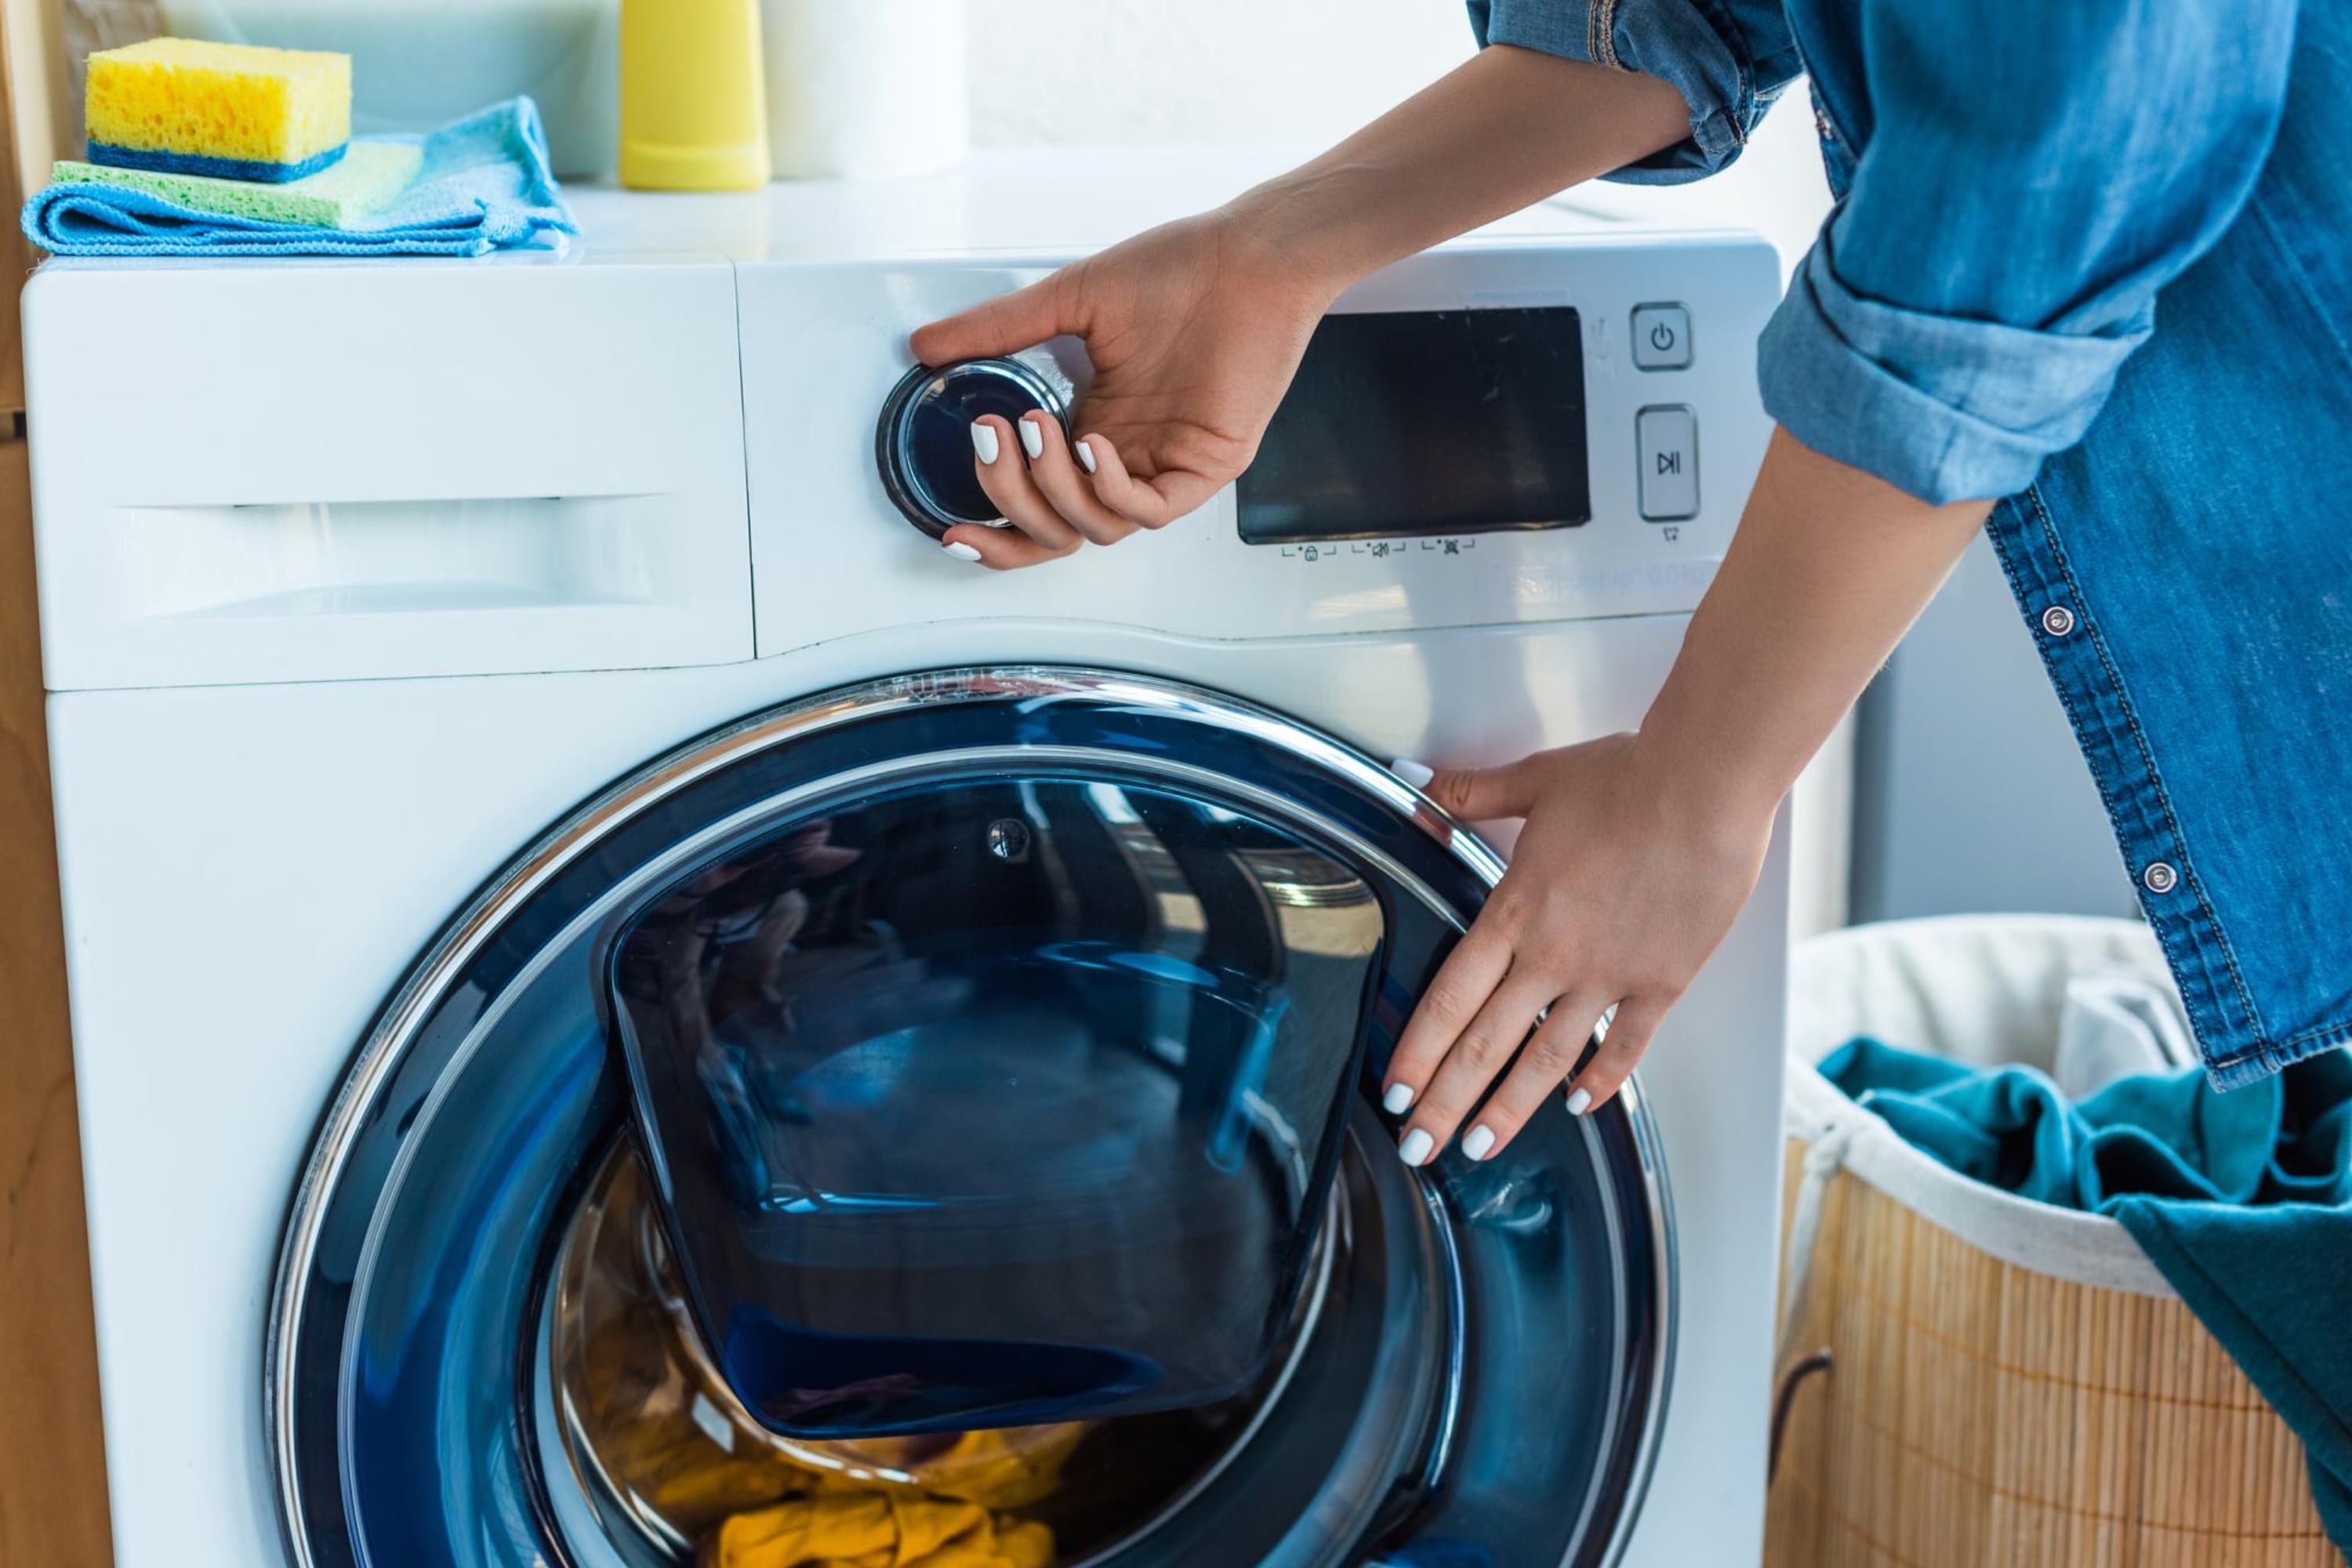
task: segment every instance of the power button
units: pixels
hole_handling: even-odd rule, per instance
[[[1678,304],[1645,304],[1633,308],[1631,320],[1632,357],[1635,367],[1647,371],[1684,369],[1692,363],[1690,320],[1686,308]]]

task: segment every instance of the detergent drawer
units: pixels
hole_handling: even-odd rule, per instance
[[[668,666],[737,660],[751,654],[750,573],[732,271],[721,262],[600,267],[430,261],[383,265],[46,267],[26,293],[28,400],[47,686],[53,690]]]

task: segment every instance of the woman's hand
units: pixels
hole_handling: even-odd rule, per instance
[[[910,346],[927,366],[1013,353],[1065,333],[1083,339],[1094,369],[1093,387],[1076,411],[1076,443],[1068,443],[1052,416],[1035,412],[1013,426],[992,415],[973,426],[978,479],[1013,528],[963,525],[949,531],[942,543],[994,569],[1022,567],[1163,525],[1196,509],[1246,468],[1339,282],[1319,278],[1228,208],[1154,228],[1017,291],[917,331]]]
[[[1615,1093],[1755,888],[1780,801],[1958,558],[1988,513],[1985,501],[1932,506],[1775,432],[1739,527],[1640,731],[1540,754],[1507,768],[1437,773],[1425,789],[1462,819],[1527,818],[1510,868],[1422,1001],[1390,1065],[1384,1107],[1410,1114],[1399,1148],[1407,1163],[1423,1164],[1464,1125],[1463,1152],[1476,1160],[1500,1150],[1564,1081],[1576,1114]],[[1590,1065],[1575,1066],[1598,1020],[1612,1006],[1616,1014]]]
[[[997,569],[1024,566],[1162,525],[1197,508],[1247,467],[1320,316],[1345,286],[1382,266],[1668,145],[1687,132],[1689,110],[1677,90],[1656,79],[1507,46],[1491,47],[1324,155],[1209,214],[1155,228],[1022,290],[916,331],[912,352],[926,366],[1014,353],[1066,333],[1083,339],[1096,374],[1069,444],[1048,416],[983,419],[973,427],[978,479],[1014,528],[955,527],[943,539],[950,551]]]
[[[1491,770],[1439,771],[1424,788],[1435,802],[1464,820],[1526,817],[1509,869],[1421,1002],[1390,1065],[1383,1104],[1392,1114],[1410,1110],[1399,1148],[1407,1164],[1423,1164],[1461,1129],[1463,1152],[1480,1161],[1506,1147],[1528,1119],[1574,1075],[1567,1109],[1578,1115],[1614,1095],[1647,1048],[1660,1023],[1729,929],[1759,879],[1775,808],[1697,799],[1688,772],[1669,770],[1637,734],[1619,734]],[[1611,1007],[1617,1011],[1590,1064],[1574,1070],[1595,1026]]]

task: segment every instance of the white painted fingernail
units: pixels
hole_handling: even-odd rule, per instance
[[[1415,1092],[1410,1084],[1398,1083],[1388,1087],[1381,1099],[1382,1110],[1391,1115],[1401,1115],[1409,1110],[1415,1097]]]
[[[1428,1160],[1433,1151],[1433,1142],[1430,1134],[1423,1129],[1414,1129],[1407,1133],[1400,1144],[1399,1154],[1403,1163],[1409,1166],[1418,1167]]]
[[[1396,759],[1389,764],[1392,773],[1415,789],[1423,789],[1434,779],[1433,770],[1420,762],[1410,759]]]
[[[1000,440],[993,427],[975,421],[970,427],[972,445],[982,464],[992,465],[997,461],[1000,454]]]
[[[950,542],[943,546],[945,552],[960,561],[976,563],[982,559],[981,552],[969,544],[960,542]]]
[[[1076,445],[1076,452],[1078,462],[1088,475],[1097,472],[1097,461],[1087,440],[1081,439]]]
[[[1496,1134],[1484,1123],[1474,1126],[1464,1138],[1461,1145],[1464,1154],[1473,1161],[1482,1161],[1491,1152],[1496,1142]]]
[[[1566,1110],[1571,1116],[1581,1116],[1592,1104],[1592,1096],[1587,1089],[1579,1088],[1567,1096]]]
[[[1034,460],[1042,458],[1045,447],[1045,437],[1039,420],[1024,416],[1016,426],[1021,443],[1029,458]]]

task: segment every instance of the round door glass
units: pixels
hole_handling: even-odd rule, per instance
[[[1273,1363],[1303,1284],[1364,1041],[1386,925],[1380,901],[1358,872],[1294,834],[1205,799],[1130,782],[1016,774],[925,784],[825,808],[685,871],[618,932],[609,960],[614,1032],[670,1240],[702,1333],[733,1393],[772,1430],[799,1437],[851,1438],[1135,1414],[1236,1398]]]

